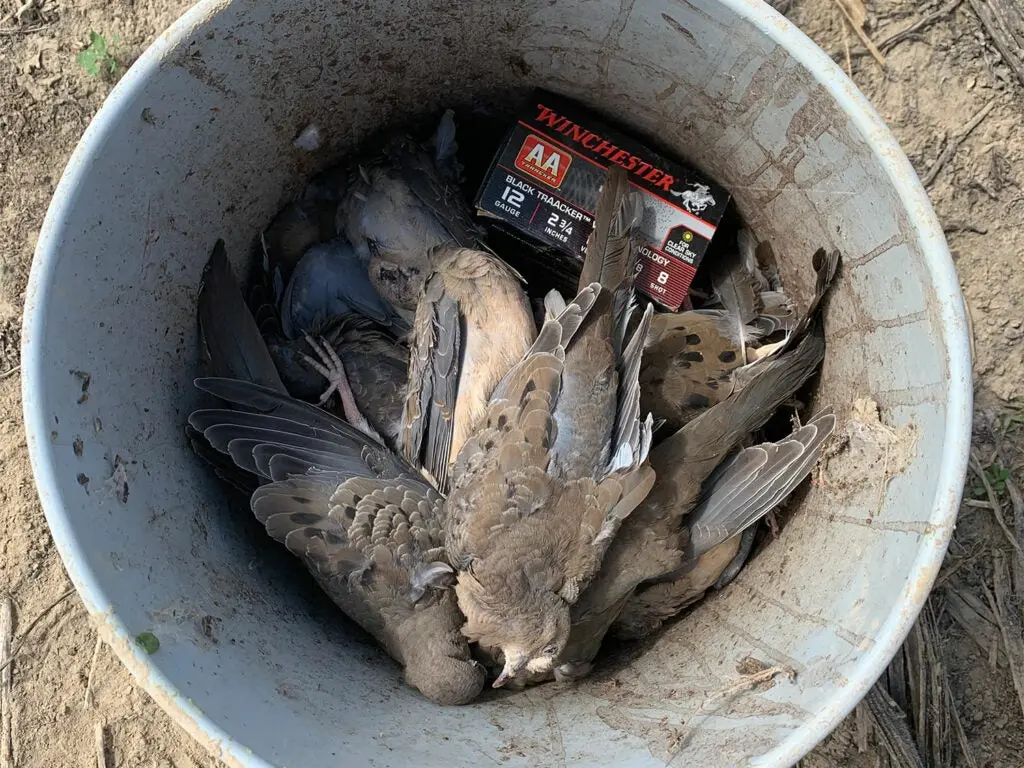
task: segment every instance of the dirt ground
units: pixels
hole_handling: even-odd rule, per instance
[[[1008,559],[1014,555],[993,511],[997,507],[1014,526],[1012,490],[1024,483],[1024,288],[1018,278],[1024,235],[1024,138],[1017,129],[1024,106],[1024,90],[994,48],[967,0],[917,5],[906,0],[869,0],[864,30],[886,53],[884,71],[843,19],[836,0],[795,0],[787,15],[849,71],[887,121],[927,185],[948,237],[972,315],[976,349],[976,453],[991,495],[977,476],[970,476],[955,540],[930,606],[932,667],[949,684],[944,706],[953,705],[963,736],[928,750],[925,765],[1024,766],[1024,722],[996,612],[990,608],[994,552]],[[23,431],[18,378],[20,319],[25,285],[39,227],[62,169],[85,127],[118,76],[190,3],[185,0],[136,0],[113,3],[85,0],[57,5],[50,0],[6,0],[0,10],[12,14],[0,20],[0,467],[0,525],[6,534],[0,544],[0,592],[9,594],[15,605],[15,652],[10,729],[18,767],[97,766],[97,727],[103,728],[107,765],[162,768],[216,765],[137,687],[109,649],[100,646],[55,552],[34,490]],[[803,763],[809,767],[891,765],[887,752],[853,716]],[[91,75],[77,58],[93,31],[101,33],[111,48],[118,72]],[[916,24],[918,28],[887,45],[883,41]],[[1020,627],[1008,629],[1009,640],[1020,640]],[[983,118],[967,133],[971,119],[983,112]]]

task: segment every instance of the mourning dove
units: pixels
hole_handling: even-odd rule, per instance
[[[663,623],[700,598],[707,589],[723,585],[723,573],[736,562],[750,526],[781,503],[809,473],[820,455],[823,444],[834,431],[836,419],[828,408],[778,443],[765,443],[743,449],[721,464],[704,484],[701,500],[684,521],[688,532],[680,569],[659,577],[659,581],[640,589],[625,605],[615,624],[615,635],[635,639],[649,635]]]
[[[432,272],[426,282],[416,312],[409,364],[409,387],[404,411],[403,454],[409,462],[425,467],[438,484],[439,489],[446,490],[449,467],[467,439],[478,427],[494,389],[512,366],[521,360],[538,333],[517,272],[489,253],[453,246],[439,246],[431,251]]]
[[[223,241],[218,241],[204,270],[198,301],[200,326],[213,375],[247,380],[302,399],[318,398],[323,405],[334,392],[339,392],[344,415],[351,423],[377,439],[383,439],[392,447],[397,446],[406,385],[409,350],[390,333],[390,329],[351,312],[319,322],[313,329],[319,336],[292,341],[282,336],[276,314],[272,311],[258,312],[263,323],[259,325],[243,299],[226,254]]]
[[[695,552],[684,521],[697,503],[702,485],[738,444],[761,426],[817,370],[824,355],[824,334],[816,310],[835,273],[839,253],[817,252],[812,260],[818,277],[815,295],[807,312],[775,352],[742,368],[730,395],[700,414],[650,451],[650,463],[659,478],[648,496],[625,522],[605,556],[601,571],[573,608],[573,635],[557,666],[559,674],[570,678],[587,669],[598,649],[602,638],[641,584],[692,570],[692,562],[717,546],[724,547],[706,559],[705,565],[720,558],[724,570],[735,554],[737,542],[727,543],[779,504],[808,473],[825,439],[835,425],[828,414],[810,430],[799,431],[781,444],[787,445],[781,463],[756,467],[743,477],[744,488],[757,490],[760,503],[749,506],[706,504],[717,513],[715,533],[723,538],[709,544],[706,538],[696,538],[702,549]],[[735,472],[714,487],[722,499],[741,485]]]
[[[449,586],[453,572],[445,553],[442,529],[443,499],[416,470],[382,445],[319,408],[250,382],[219,378],[201,378],[195,386],[235,407],[197,410],[189,418],[189,424],[213,449],[231,457],[236,466],[257,477],[260,484],[251,497],[251,509],[270,535],[299,557],[334,602],[374,637],[404,668],[406,681],[433,702],[447,705],[468,703],[481,691],[485,670],[471,659],[468,643],[459,631],[463,620]]]
[[[787,296],[770,285],[762,273],[754,253],[757,246],[747,229],[738,233],[738,252],[736,258],[726,258],[713,265],[712,278],[715,294],[707,308],[679,313],[660,313],[653,318],[641,372],[642,406],[651,411],[669,433],[678,429],[706,408],[728,396],[733,391],[733,372],[771,350],[757,350],[762,341],[779,331],[791,333],[798,319]]]
[[[570,608],[597,570],[621,523],[648,493],[655,476],[646,461],[651,438],[651,419],[640,420],[638,372],[650,311],[630,338],[625,338],[632,304],[633,238],[640,206],[621,169],[613,167],[601,196],[577,295],[558,316],[546,320],[533,346],[499,385],[487,406],[485,421],[465,443],[454,466],[446,520],[448,554],[458,571],[456,594],[467,621],[462,632],[485,649],[499,649],[505,663],[493,686],[498,687],[521,675],[549,671],[563,651],[570,633]]]
[[[480,248],[483,242],[483,231],[473,220],[471,212],[458,187],[454,113],[450,109],[444,113],[432,141],[425,145],[404,134],[392,134],[386,137],[380,149],[359,160],[346,176],[337,214],[338,230],[345,233],[364,262],[368,264],[371,277],[382,294],[403,309],[413,309],[423,282],[430,271],[429,251],[435,246],[446,245]]]

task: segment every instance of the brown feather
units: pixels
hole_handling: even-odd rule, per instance
[[[484,417],[488,400],[505,374],[521,359],[536,337],[536,327],[518,275],[494,255],[469,249],[441,247],[433,255],[434,272],[429,279],[417,310],[410,362],[410,381],[405,408],[404,456],[415,463],[422,463],[445,490],[450,467],[468,438]]]

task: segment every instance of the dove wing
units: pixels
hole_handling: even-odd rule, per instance
[[[419,475],[411,466],[359,430],[319,408],[250,382],[216,378],[199,378],[194,382],[198,388],[239,407],[235,409],[201,409],[190,414],[189,425],[204,436],[216,450],[230,454],[238,466],[267,480],[283,479],[290,474],[303,474],[313,468],[325,467],[354,476],[389,478]]]
[[[718,467],[706,481],[701,499],[689,517],[690,538],[685,554],[686,561],[695,560],[714,547],[742,532],[780,504],[808,474],[820,454],[823,443],[834,431],[836,419],[830,411],[819,415],[785,439],[776,443],[766,443],[744,449]]]
[[[449,458],[453,435],[455,407],[463,356],[462,322],[457,301],[446,294],[443,277],[435,272],[427,281],[417,309],[409,365],[409,380],[404,412],[403,453],[408,461],[423,466],[436,480],[440,488],[446,488]]]
[[[461,568],[467,567],[472,558],[487,550],[500,536],[495,533],[532,513],[547,495],[550,481],[546,471],[557,432],[553,410],[559,394],[566,346],[578,330],[593,306],[601,287],[595,284],[582,291],[558,317],[546,320],[534,342],[521,361],[511,368],[497,386],[489,401],[481,428],[465,442],[456,459],[446,521],[448,550],[453,562]]]
[[[224,240],[218,240],[203,271],[198,300],[199,325],[213,373],[217,376],[235,377],[250,380],[282,393],[286,390],[253,316],[246,304],[227,258]]]

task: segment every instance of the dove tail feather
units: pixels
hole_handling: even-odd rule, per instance
[[[636,254],[633,239],[643,212],[642,200],[639,194],[631,189],[627,171],[613,164],[608,170],[604,187],[599,198],[594,218],[594,226],[587,243],[586,254],[578,284],[580,291],[592,283],[599,282],[604,289],[613,290],[632,277]]]
[[[545,296],[543,302],[545,310],[545,319],[553,319],[558,317],[567,307],[565,299],[557,289],[551,289]]]
[[[684,557],[684,561],[694,561],[712,548],[742,532],[778,506],[807,476],[820,455],[824,442],[834,431],[836,418],[829,408],[785,439],[776,443],[766,443],[744,449],[719,466],[705,482],[702,497],[688,519],[690,535]]]
[[[584,287],[572,301],[564,307],[557,317],[546,319],[541,328],[534,342],[524,355],[521,361],[511,368],[494,390],[489,401],[494,402],[507,398],[511,382],[520,375],[519,370],[533,357],[544,354],[553,356],[560,361],[565,360],[565,350],[591,311],[601,292],[601,286],[595,283]]]
[[[287,392],[253,315],[246,303],[227,257],[224,241],[219,238],[204,269],[198,299],[198,316],[200,329],[214,375],[248,380],[282,393]]]
[[[746,347],[751,340],[748,336],[747,329],[760,314],[761,307],[760,298],[755,286],[755,277],[747,271],[743,258],[731,262],[727,260],[720,263],[712,274],[712,286],[719,301],[728,313],[733,329],[730,335],[736,342],[741,352],[742,359],[746,364]]]
[[[757,291],[762,293],[770,290],[770,285],[760,268],[756,254],[758,244],[749,229],[742,229],[737,232],[737,244],[744,271],[749,274]]]
[[[653,312],[653,305],[648,305],[639,324],[619,360],[619,397],[617,411],[617,421],[612,441],[612,462],[607,471],[612,472],[640,464],[647,458],[642,446],[650,444],[652,423],[650,416],[646,421],[641,421],[640,410],[641,395],[639,377],[645,341],[649,333]],[[627,459],[628,463],[623,465],[621,459]],[[628,447],[628,453],[622,450]]]

